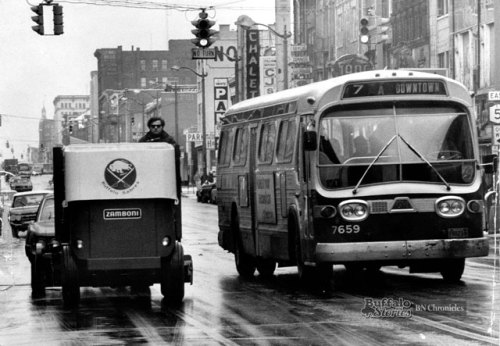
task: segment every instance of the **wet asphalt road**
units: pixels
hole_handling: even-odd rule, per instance
[[[43,299],[31,299],[29,263],[24,253],[24,240],[12,240],[8,227],[4,225],[0,245],[0,345],[123,345],[139,344],[162,345],[438,345],[499,345],[500,299],[498,256],[493,253],[487,258],[468,260],[462,281],[458,284],[446,284],[438,274],[408,274],[407,269],[385,267],[380,273],[353,275],[346,272],[343,266],[334,266],[334,291],[326,294],[315,286],[299,283],[295,268],[278,268],[271,279],[262,279],[257,274],[253,280],[242,280],[237,274],[232,256],[217,245],[217,206],[197,203],[190,192],[183,200],[183,225],[185,254],[192,254],[194,265],[194,285],[186,285],[186,294],[182,306],[174,308],[163,304],[159,285],[152,286],[148,292],[132,292],[127,289],[81,287],[81,303],[78,309],[68,309],[63,306],[60,288],[50,288]],[[374,314],[370,308],[377,304],[384,304],[380,310],[385,316]],[[34,177],[35,182],[43,187],[45,177]]]

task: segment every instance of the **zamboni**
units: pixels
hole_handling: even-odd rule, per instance
[[[59,257],[63,300],[66,305],[77,305],[80,299],[80,287],[127,286],[139,289],[146,288],[156,283],[161,283],[161,292],[167,302],[178,303],[184,299],[184,283],[191,282],[193,269],[191,256],[184,254],[182,244],[180,174],[178,148],[166,143],[117,143],[109,144],[72,145],[54,148],[54,188],[56,224],[55,228],[56,238],[59,243]]]

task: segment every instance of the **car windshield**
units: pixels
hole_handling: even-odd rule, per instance
[[[31,195],[15,196],[12,205],[12,207],[16,208],[17,207],[30,206],[34,206],[39,205],[41,201],[45,195],[43,194],[33,194]]]
[[[373,164],[362,183],[376,183],[394,181],[414,181],[437,182],[443,181],[435,174],[437,170],[448,183],[468,184],[472,182],[474,171],[473,167],[474,157],[471,132],[467,115],[453,107],[384,107],[368,110],[364,109],[333,111],[324,115],[320,120],[319,167],[321,183],[327,187],[344,187],[355,186],[370,164]]]
[[[50,198],[45,201],[41,207],[41,209],[39,212],[39,221],[45,221],[50,220],[54,218],[54,198]]]

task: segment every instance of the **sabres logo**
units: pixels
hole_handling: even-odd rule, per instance
[[[104,174],[106,183],[113,189],[118,190],[125,190],[131,188],[135,182],[137,177],[137,172],[135,166],[129,161],[123,158],[119,158],[112,161],[108,164],[105,170]]]

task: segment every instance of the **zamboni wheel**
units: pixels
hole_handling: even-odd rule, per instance
[[[166,302],[172,304],[177,304],[181,303],[184,297],[184,284],[185,280],[184,275],[184,259],[183,248],[180,243],[176,242],[174,249],[170,257],[162,259],[162,264],[161,269],[162,273],[161,282],[161,292],[164,297]]]
[[[63,265],[61,278],[62,282],[62,289],[63,301],[65,305],[70,306],[78,305],[80,298],[80,291],[78,279],[78,269],[74,260],[71,255],[71,252],[69,246],[65,245],[62,250],[63,261]]]
[[[45,295],[45,273],[44,262],[37,256],[33,256],[31,260],[31,283],[32,293],[33,297],[40,297]]]

